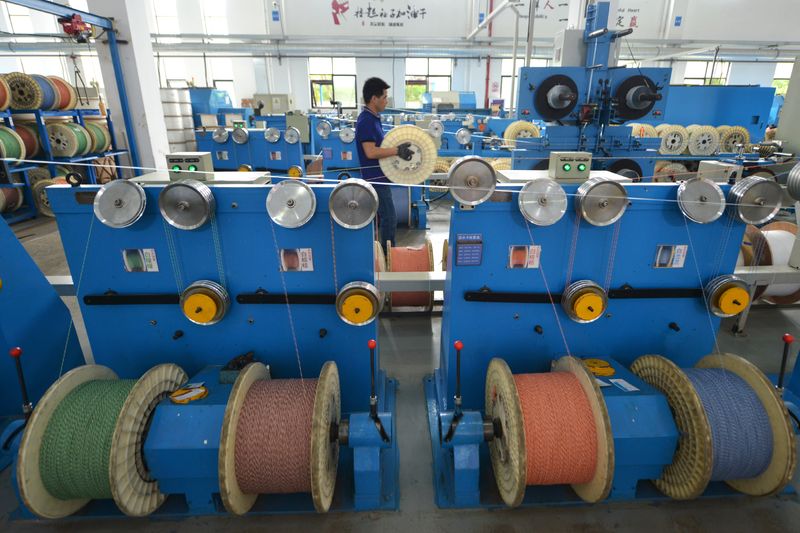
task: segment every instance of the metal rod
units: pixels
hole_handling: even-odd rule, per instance
[[[368,346],[370,350],[370,411],[371,417],[375,418],[377,415],[377,399],[375,387],[375,349],[377,345],[376,341],[373,339],[368,340]]]
[[[495,9],[491,11],[487,17],[479,24],[473,29],[467,37],[468,41],[473,39],[479,32],[486,28],[491,21],[503,11],[507,8],[510,7],[511,3],[509,0],[505,0],[502,4]]]
[[[535,11],[539,0],[530,0],[528,22],[525,62],[526,67],[530,66],[533,48],[533,40],[535,20]]]
[[[33,409],[31,401],[30,403],[21,362],[22,349],[19,347],[14,347],[9,350],[9,355],[14,359],[19,383],[23,402],[22,407],[23,413],[27,421],[30,416]]]
[[[515,103],[515,94],[517,82],[517,77],[518,75],[516,66],[517,64],[518,44],[520,15],[516,8],[512,8],[515,14],[515,27],[512,51],[512,67],[511,90],[510,101],[508,106],[509,114],[516,108]]]
[[[785,372],[789,351],[790,346],[794,340],[793,336],[788,333],[783,335],[782,339],[784,343],[781,365],[777,383],[777,388],[781,390],[783,389],[783,385]]]
[[[461,351],[463,348],[463,343],[458,339],[454,344],[456,351],[456,380],[455,403],[455,411],[457,416],[459,416],[461,412],[462,399],[461,392]]]
[[[120,58],[115,30],[112,28],[107,31],[109,50],[111,57],[125,127],[129,152],[132,166],[135,167],[141,167],[133,120],[130,111],[126,87]],[[136,176],[140,175],[141,171],[137,168],[134,172]]]

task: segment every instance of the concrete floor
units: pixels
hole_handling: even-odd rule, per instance
[[[610,531],[702,531],[717,530],[729,532],[796,531],[800,522],[800,502],[795,495],[759,499],[739,498],[677,502],[613,504],[573,507],[548,507],[493,511],[479,510],[441,510],[435,507],[432,482],[430,441],[428,433],[422,378],[437,366],[439,345],[440,318],[424,316],[393,316],[381,319],[382,360],[388,374],[397,378],[400,384],[397,397],[398,433],[401,458],[400,479],[401,502],[399,512],[363,513],[333,513],[326,515],[287,515],[264,517],[187,519],[180,521],[137,519],[27,523],[8,521],[8,513],[17,506],[7,469],[0,477],[0,528],[5,531],[134,531],[141,528],[159,532],[201,532],[234,529],[245,532],[259,530],[278,531],[312,530],[325,532],[396,531],[417,531],[513,533],[533,530],[597,532]],[[719,339],[721,350],[745,355],[767,372],[776,372],[780,366],[781,335],[786,331],[800,336],[800,310],[753,310],[745,337],[735,337],[729,333],[731,324],[724,324]],[[36,220],[14,226],[16,233],[46,275],[63,275],[69,273],[54,222]],[[449,206],[434,205],[429,215],[430,233],[437,265],[441,261],[442,242],[447,235]],[[426,234],[418,231],[401,231],[397,237],[400,244],[422,244]],[[68,304],[75,316],[76,308],[74,297]]]

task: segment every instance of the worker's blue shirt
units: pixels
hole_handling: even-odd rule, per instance
[[[380,167],[378,159],[371,159],[367,157],[364,151],[362,143],[367,142],[374,142],[376,146],[380,146],[384,138],[384,133],[382,127],[380,116],[374,113],[365,107],[359,115],[356,124],[356,133],[355,137],[362,178],[368,181],[389,183],[389,181],[384,175]]]

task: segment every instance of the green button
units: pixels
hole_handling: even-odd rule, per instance
[[[172,168],[173,171],[180,171],[181,169],[181,167],[180,166],[176,164],[177,165],[173,165]]]
[[[586,170],[586,165],[581,163],[581,164],[578,165],[578,170],[582,172]]]
[[[188,166],[188,170],[193,172],[196,171],[197,171],[197,166],[192,164]]]
[[[566,163],[562,167],[564,171],[569,172],[571,169],[572,168],[570,164]]]

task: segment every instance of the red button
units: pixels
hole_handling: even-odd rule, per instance
[[[370,339],[368,342],[368,348],[372,350],[376,348],[377,344],[375,340],[374,339]]]
[[[11,357],[18,358],[22,355],[22,349],[19,347],[14,347],[9,350],[9,354]]]
[[[454,342],[454,345],[455,349],[459,351],[463,349],[463,343],[459,340],[458,340]]]

